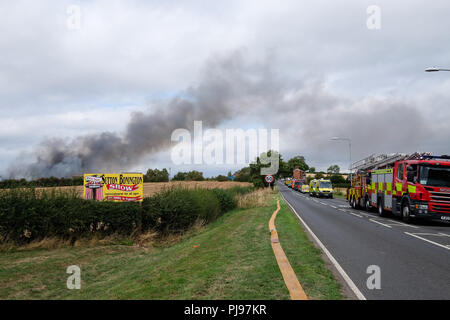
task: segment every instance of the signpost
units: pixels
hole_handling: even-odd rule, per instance
[[[143,173],[137,173],[107,174],[95,173],[93,174],[84,174],[84,198],[92,200],[101,201],[130,202],[143,202]]]
[[[265,182],[270,184],[273,183],[274,179],[272,175],[266,175],[265,178]]]
[[[266,175],[264,179],[264,180],[273,190],[274,179],[275,178],[271,175]]]

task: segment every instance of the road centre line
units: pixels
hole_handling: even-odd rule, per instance
[[[388,228],[391,228],[391,226],[380,222],[373,219],[368,219],[371,221],[380,225],[384,226]]]
[[[413,228],[417,228],[416,229],[420,227],[416,226],[410,225],[397,221],[392,221],[392,224],[395,225],[400,225]]]
[[[346,212],[352,215],[362,218],[362,216],[358,214],[348,211],[343,211]]]
[[[443,245],[433,241],[427,239],[419,236],[415,234],[407,232],[403,232],[406,234],[411,236],[422,240],[430,243],[443,248],[449,250],[450,250],[450,247],[447,245]]]

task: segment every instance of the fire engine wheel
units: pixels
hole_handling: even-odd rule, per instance
[[[410,208],[408,203],[404,203],[402,207],[402,220],[407,223],[410,223],[412,219],[410,216]]]
[[[364,202],[364,206],[366,211],[369,212],[371,209],[371,207],[369,199],[366,198]]]
[[[377,203],[378,214],[380,217],[384,217],[385,215],[384,211],[383,204],[381,201],[381,199],[379,199],[379,201]]]

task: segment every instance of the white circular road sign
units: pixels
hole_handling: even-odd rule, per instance
[[[274,181],[274,177],[271,175],[266,175],[265,178],[265,182],[268,183],[272,183]]]

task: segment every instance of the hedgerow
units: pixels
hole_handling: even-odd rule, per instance
[[[129,235],[136,231],[144,232],[150,230],[154,230],[162,234],[178,233],[187,230],[198,221],[205,223],[213,221],[226,212],[236,207],[236,195],[248,192],[253,189],[236,187],[231,189],[194,189],[172,188],[143,199],[142,206],[138,203],[128,203],[102,202],[82,199],[74,192],[61,191],[39,192],[32,188],[4,190],[0,191],[0,241],[10,241],[21,244],[47,237],[61,237],[67,239],[74,239],[82,237],[95,235],[104,236],[112,234]]]

